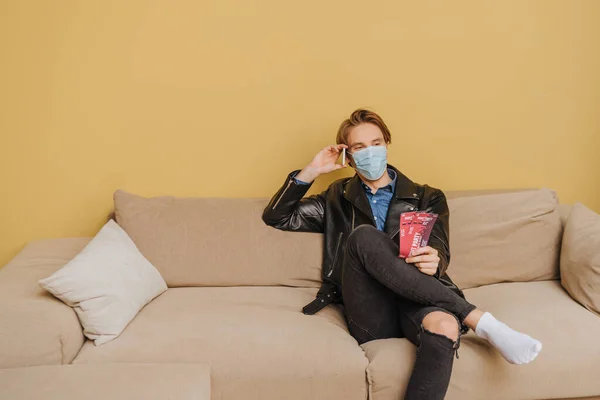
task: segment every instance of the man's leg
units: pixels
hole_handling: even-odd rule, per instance
[[[417,355],[411,376],[405,394],[405,400],[441,400],[445,397],[450,380],[454,359],[454,355],[460,344],[460,335],[459,322],[455,315],[437,307],[424,307],[418,304],[398,297],[398,309],[400,317],[400,323],[403,333],[411,342],[417,346]]]
[[[399,296],[424,306],[435,306],[446,310],[457,316],[461,322],[476,307],[451,290],[434,277],[422,273],[413,265],[406,263],[404,259],[398,257],[398,247],[388,235],[369,225],[361,225],[354,230],[348,238],[345,251],[344,270],[349,268],[367,273],[380,283]]]
[[[459,333],[457,318],[444,310],[443,315],[450,317],[452,321],[444,320],[435,314],[442,314],[441,308],[427,307],[402,299],[371,276],[366,271],[344,266],[342,277],[342,294],[344,301],[344,312],[350,332],[359,344],[378,339],[407,337],[417,346],[417,357],[407,389],[405,400],[432,400],[443,399],[447,390],[452,368],[454,352],[457,347],[455,343]]]
[[[357,269],[344,265],[342,273],[342,295],[344,306],[344,313],[350,332],[355,339],[361,344],[371,340],[398,337],[403,337],[400,327],[395,294],[388,288],[379,282],[363,269]]]
[[[362,271],[367,273],[380,283],[402,298],[424,306],[438,307],[451,313],[475,331],[478,336],[485,339],[496,348],[505,359],[511,363],[518,364],[525,364],[534,360],[542,349],[542,343],[527,335],[512,329],[502,322],[497,320],[488,312],[484,313],[448,288],[435,278],[420,272],[414,265],[408,264],[402,259],[398,257],[398,245],[386,234],[369,225],[361,225],[349,235],[344,255],[344,270]]]

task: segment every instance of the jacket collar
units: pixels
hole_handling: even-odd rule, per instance
[[[345,183],[344,197],[350,201],[357,208],[373,220],[373,215],[360,178],[357,173]],[[386,166],[396,172],[396,180],[394,196],[389,204],[391,209],[398,200],[414,199],[418,201],[419,195],[415,183],[391,165],[389,164]],[[388,216],[390,213],[388,210]]]
[[[407,177],[394,167],[388,164],[388,168],[392,169],[396,172],[397,176],[397,180],[395,189],[395,193],[394,197],[397,199],[419,199],[419,193],[415,183]]]

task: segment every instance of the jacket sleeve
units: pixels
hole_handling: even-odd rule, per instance
[[[282,186],[272,198],[263,212],[262,219],[266,224],[280,230],[289,231],[311,232],[320,233],[324,233],[324,223],[325,201],[327,191],[304,198],[303,197],[312,185],[312,183],[308,184],[297,183],[294,177],[301,170],[296,170],[289,174]]]
[[[427,204],[427,210],[438,215],[437,219],[433,226],[428,245],[437,250],[440,261],[438,266],[438,270],[434,276],[437,278],[443,276],[447,269],[450,262],[449,231],[449,210],[446,197],[442,191],[437,188]]]

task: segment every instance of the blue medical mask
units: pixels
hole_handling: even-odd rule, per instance
[[[369,180],[377,180],[385,173],[387,165],[387,146],[370,146],[351,154],[357,171],[362,175]]]

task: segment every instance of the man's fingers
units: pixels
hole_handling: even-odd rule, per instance
[[[411,254],[416,256],[417,255],[426,254],[430,251],[428,251],[428,246],[424,246],[426,247],[421,247],[417,248],[411,252]]]
[[[412,255],[429,254],[437,254],[437,250],[436,250],[429,246],[423,246],[425,247],[420,247],[416,249],[412,252]]]
[[[419,270],[420,271],[428,275],[434,275],[437,270],[437,265],[426,263],[417,263],[416,265]]]
[[[324,150],[337,154],[341,153],[341,152],[343,148],[347,148],[348,146],[344,144],[339,144],[337,145],[330,145],[324,148]]]
[[[435,261],[436,257],[437,256],[426,254],[428,255],[417,256],[406,258],[406,262],[408,263],[425,262],[431,262]]]

